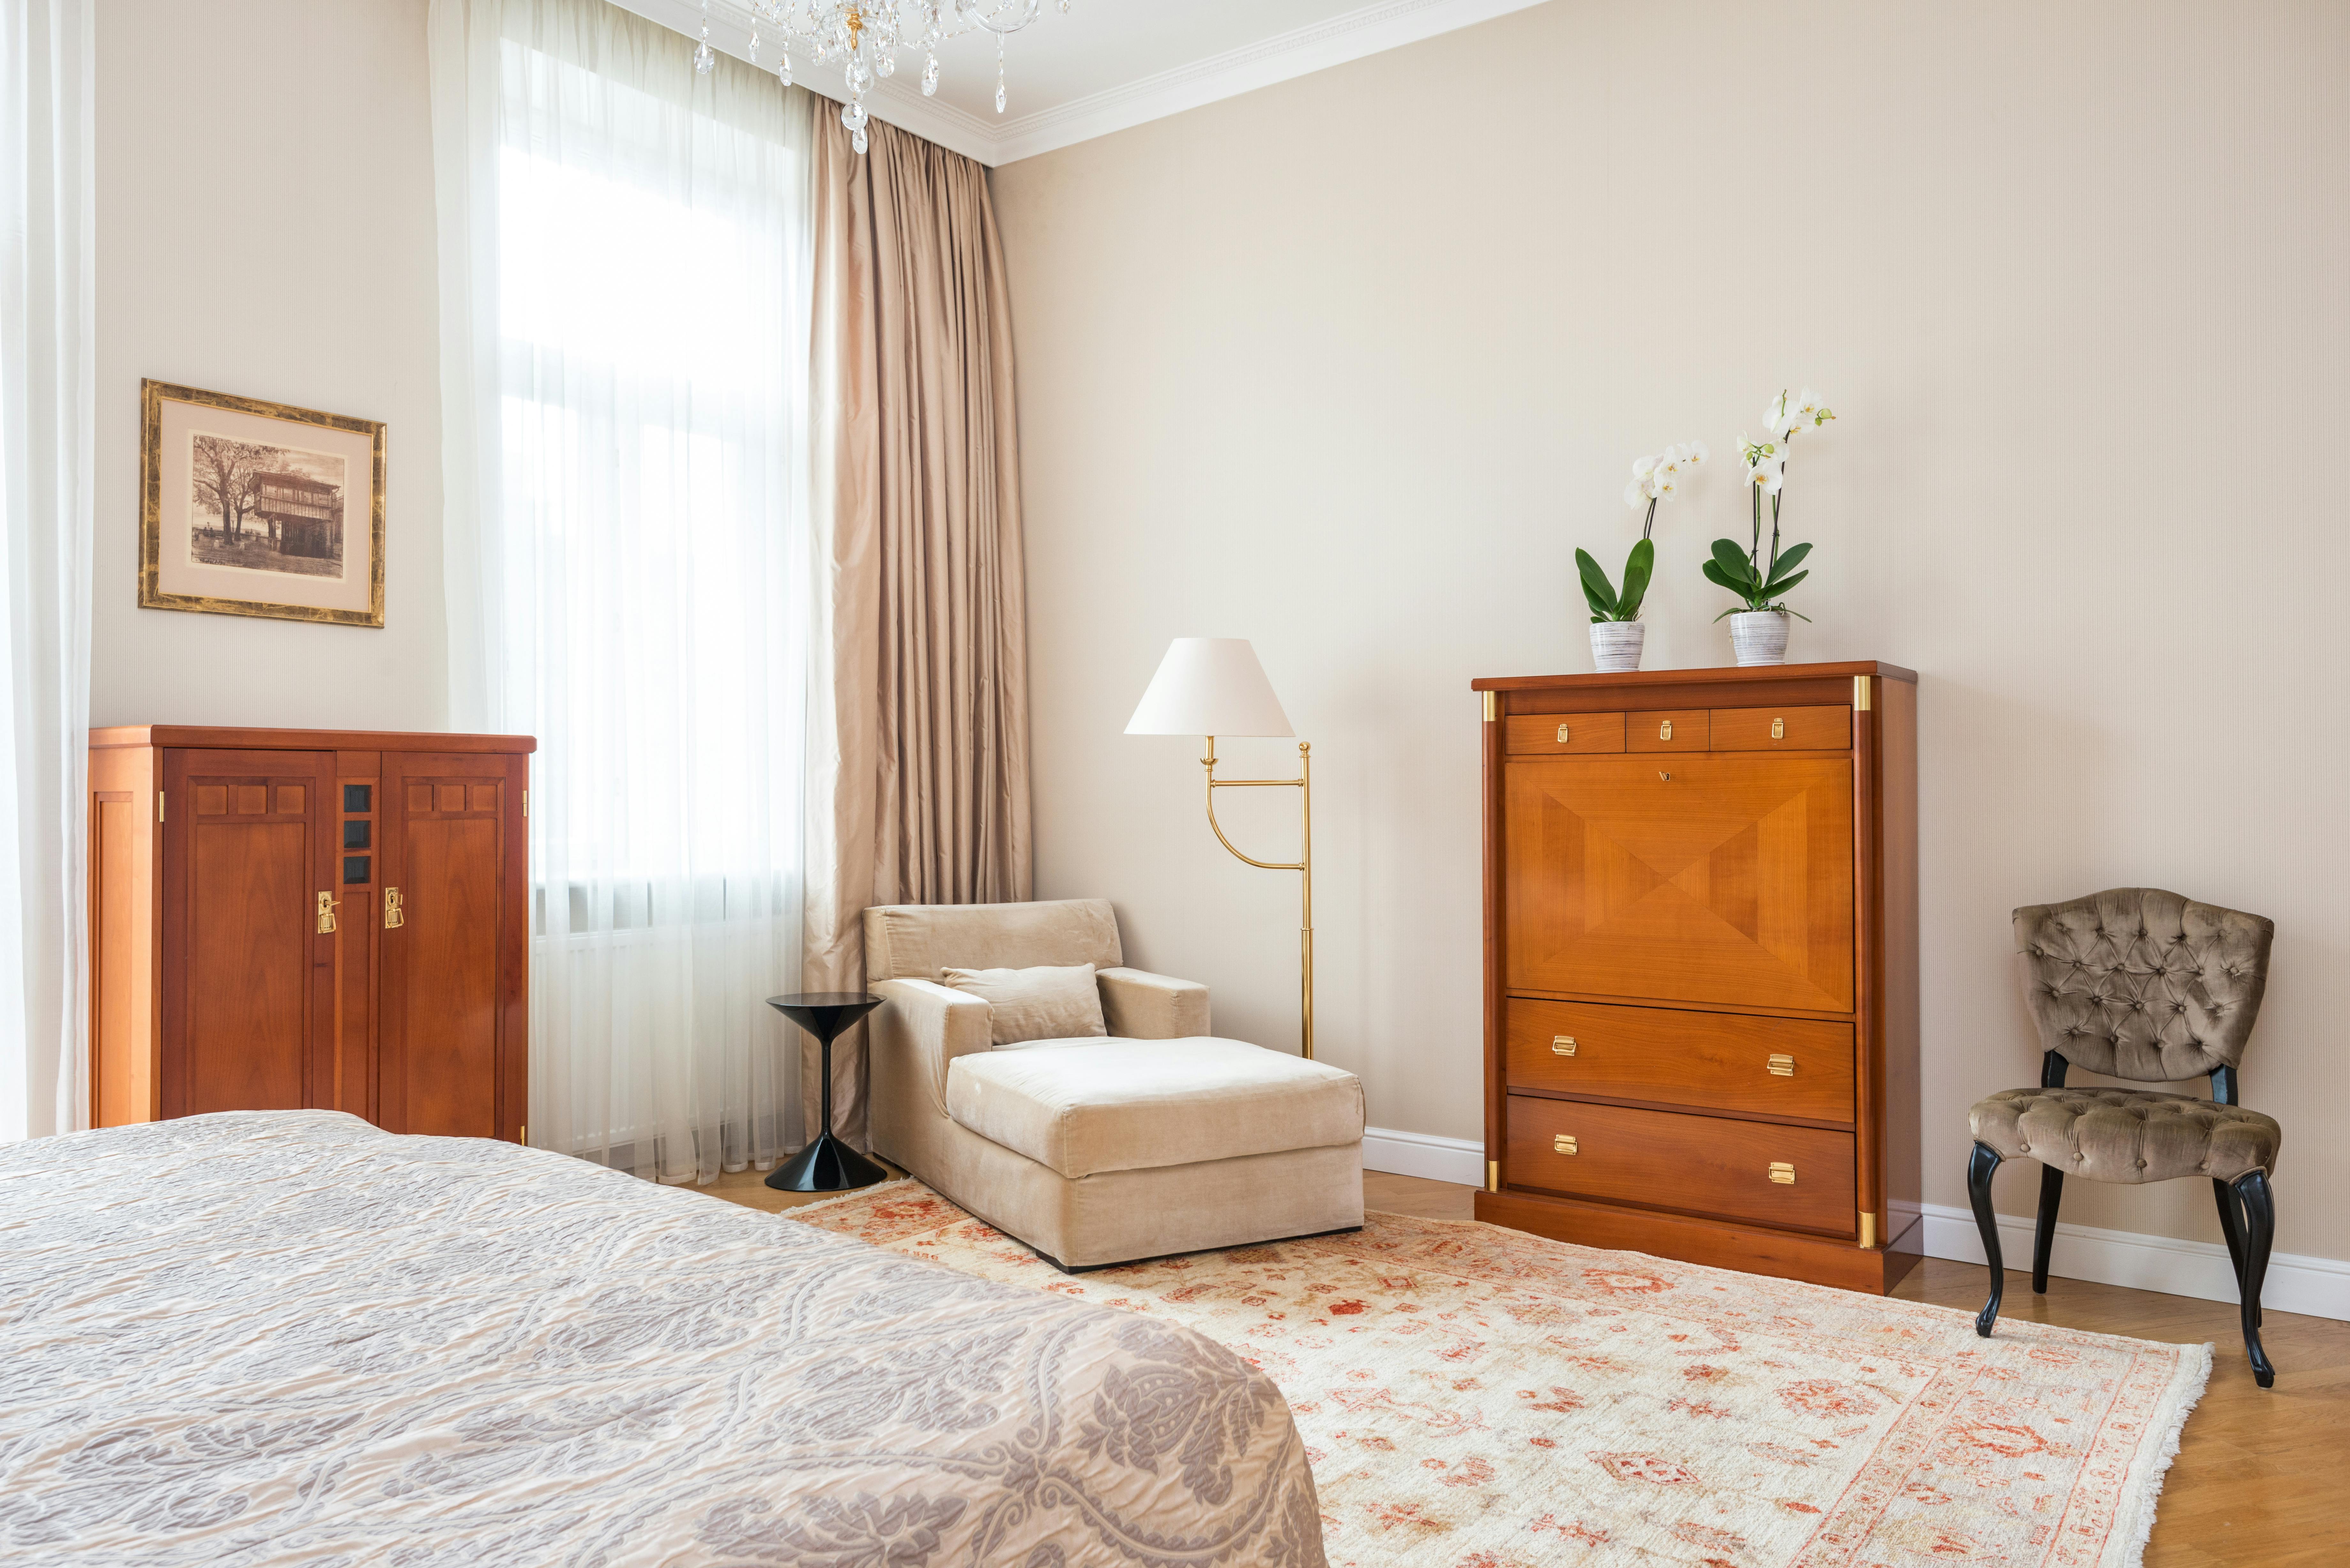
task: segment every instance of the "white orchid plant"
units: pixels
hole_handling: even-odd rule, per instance
[[[1710,453],[1702,442],[1691,441],[1636,460],[1624,497],[1634,511],[1646,507],[1641,537],[1632,547],[1623,573],[1623,586],[1620,594],[1594,558],[1579,547],[1575,553],[1581,583],[1594,623],[1637,621],[1653,570],[1654,548],[1651,537],[1659,504],[1676,493],[1687,472],[1704,462]]]
[[[1809,575],[1797,567],[1813,547],[1806,542],[1782,548],[1781,515],[1786,465],[1796,433],[1819,429],[1836,416],[1807,388],[1797,397],[1783,389],[1764,412],[1764,436],[1759,440],[1740,439],[1739,450],[1744,462],[1751,500],[1752,533],[1749,550],[1741,553],[1731,539],[1717,539],[1702,569],[1708,579],[1737,595],[1741,602],[1722,616],[1749,611],[1775,611],[1799,615],[1785,605],[1783,596]],[[1762,545],[1762,503],[1767,494],[1770,504],[1770,535],[1767,557]]]

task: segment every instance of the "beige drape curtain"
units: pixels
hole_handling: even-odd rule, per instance
[[[1003,254],[982,166],[877,120],[863,156],[820,101],[814,159],[817,564],[832,679],[812,696],[805,983],[811,991],[862,988],[862,910],[874,904],[1019,901],[1033,897],[1023,552],[1010,320]],[[865,1121],[863,1031],[834,1048],[836,1127],[861,1148]],[[817,1053],[802,1054],[810,1135],[818,1101]]]

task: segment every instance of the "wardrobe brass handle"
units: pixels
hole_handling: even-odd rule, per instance
[[[1772,1162],[1768,1168],[1770,1180],[1776,1184],[1794,1185],[1796,1181],[1795,1168],[1792,1163],[1783,1162]]]
[[[316,897],[316,931],[320,934],[332,933],[338,929],[336,910],[337,901],[329,891],[319,891]]]
[[[1566,1056],[1573,1056],[1576,1054],[1577,1046],[1576,1041],[1573,1036],[1560,1035],[1555,1037],[1552,1043],[1552,1050],[1555,1054]]]
[[[1556,742],[1563,744],[1569,742],[1571,733],[1569,725],[1565,723],[1559,723],[1556,728]]]
[[[1572,1135],[1560,1134],[1555,1137],[1554,1145],[1555,1152],[1565,1155],[1573,1156],[1578,1153],[1576,1137]]]
[[[1774,1053],[1768,1057],[1767,1069],[1772,1075],[1793,1076],[1795,1071],[1795,1064],[1793,1055]]]
[[[389,929],[401,927],[404,923],[404,909],[400,890],[395,888],[385,888],[383,895],[383,928]]]

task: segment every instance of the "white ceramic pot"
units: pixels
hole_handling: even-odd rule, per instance
[[[1735,662],[1740,666],[1776,666],[1784,662],[1789,632],[1789,618],[1783,611],[1742,611],[1731,618]]]
[[[1636,670],[1639,668],[1644,645],[1645,624],[1639,620],[1627,621],[1595,621],[1589,627],[1591,646],[1596,668],[1599,672],[1621,672]]]

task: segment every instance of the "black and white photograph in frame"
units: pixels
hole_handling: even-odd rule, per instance
[[[140,601],[141,607],[256,616],[382,627],[384,427],[382,423],[150,380],[142,384],[142,504]]]

